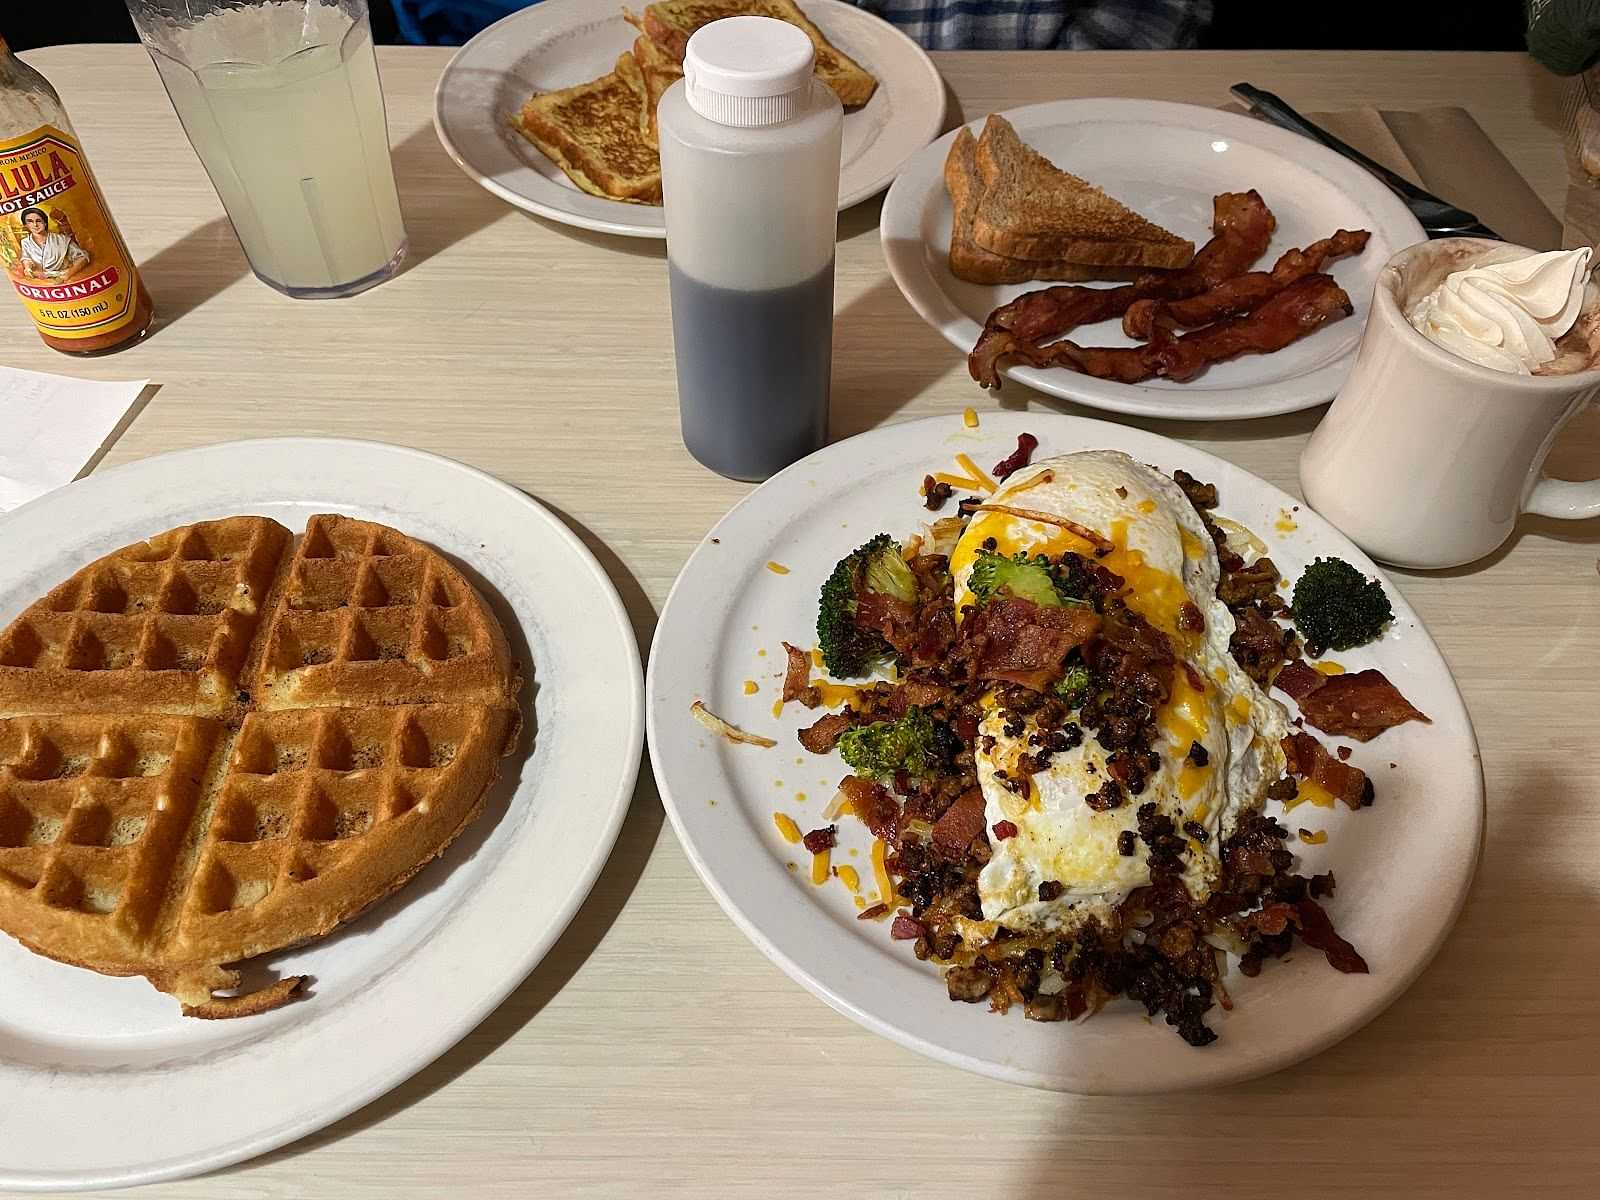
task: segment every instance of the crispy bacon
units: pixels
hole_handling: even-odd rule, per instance
[[[995,464],[991,471],[995,480],[1003,480],[1029,464],[1033,451],[1038,447],[1038,440],[1034,435],[1024,432],[1018,436],[1017,447],[1012,453]]]
[[[1371,802],[1373,789],[1364,772],[1335,757],[1313,735],[1296,731],[1282,741],[1289,773],[1317,784],[1353,809],[1358,809]]]
[[[1123,330],[1128,336],[1141,340],[1149,339],[1157,328],[1197,328],[1222,318],[1247,314],[1288,285],[1308,275],[1319,272],[1328,260],[1362,252],[1370,237],[1370,232],[1341,230],[1329,238],[1319,240],[1302,249],[1291,249],[1282,254],[1270,271],[1248,272],[1225,280],[1200,295],[1172,300],[1146,298],[1135,301],[1123,315]]]
[[[1336,932],[1330,918],[1318,902],[1308,897],[1295,902],[1295,906],[1299,936],[1309,946],[1323,952],[1329,964],[1342,973],[1369,974],[1368,964],[1352,945]]]
[[[913,940],[927,936],[926,927],[902,910],[895,917],[891,925],[890,936],[892,940]]]
[[[784,641],[783,645],[787,658],[787,665],[781,697],[784,704],[799,700],[806,708],[817,708],[820,703],[820,693],[817,688],[810,686],[810,656],[803,650]]]
[[[1323,732],[1366,742],[1392,727],[1413,720],[1431,725],[1431,720],[1409,703],[1399,691],[1380,671],[1369,669],[1353,673],[1325,676],[1303,663],[1295,663],[1280,672],[1275,683],[1296,700],[1306,721]]]
[[[1276,676],[1272,682],[1297,702],[1323,685],[1328,679],[1303,660],[1297,660],[1285,666]]]
[[[891,845],[899,845],[899,806],[885,787],[870,780],[850,775],[840,782],[840,789],[849,800],[851,810],[877,838]]]
[[[984,829],[984,800],[981,788],[973,787],[963,791],[933,826],[932,841],[935,848],[946,858],[958,860],[964,857],[968,846]]]
[[[1101,628],[1101,619],[1091,608],[1076,606],[1044,607],[1022,599],[1002,595],[970,613],[960,627],[960,638],[974,649],[975,672],[978,679],[1008,681],[1043,692],[1061,673],[1067,654],[1093,637]]]
[[[1280,350],[1328,323],[1355,311],[1348,295],[1329,275],[1313,273],[1280,290],[1248,315],[1228,318],[1188,334],[1176,336],[1157,328],[1150,342],[1133,348],[1081,347],[1068,340],[1041,347],[1019,343],[1010,351],[1017,359],[1035,367],[1063,366],[1089,376],[1133,384],[1153,378],[1168,378],[1181,382],[1197,376],[1207,365],[1247,354],[1271,353]]]
[[[809,727],[798,732],[798,739],[804,748],[813,754],[826,754],[832,751],[842,734],[854,724],[853,718],[845,712],[825,715]]]
[[[858,596],[855,623],[862,628],[875,631],[899,653],[907,653],[914,642],[917,611],[914,606],[893,596],[871,591],[862,591]]]
[[[1214,198],[1213,238],[1198,252],[1189,267],[1178,271],[1152,272],[1141,276],[1132,283],[1108,289],[1073,285],[1053,286],[1028,293],[993,311],[969,357],[969,374],[984,388],[998,388],[1005,360],[1020,347],[1034,346],[1060,336],[1075,327],[1120,317],[1134,301],[1145,298],[1176,299],[1197,295],[1248,269],[1265,250],[1277,222],[1259,195],[1254,191],[1223,194]]]

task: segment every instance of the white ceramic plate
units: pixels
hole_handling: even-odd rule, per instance
[[[478,822],[400,892],[327,941],[265,958],[274,972],[312,975],[311,996],[261,1016],[217,1023],[184,1019],[175,1000],[140,979],[111,979],[48,961],[0,938],[0,1188],[63,1189],[148,1183],[216,1168],[288,1143],[365,1105],[427,1064],[476,1026],[537,964],[577,911],[610,851],[633,792],[642,741],[641,681],[636,641],[615,589],[587,549],[562,523],[520,491],[459,463],[402,447],[334,439],[278,439],[226,444],[156,457],[96,474],[0,518],[0,625],[74,569],[111,549],[181,523],[241,513],[269,515],[298,533],[313,512],[333,511],[395,525],[446,552],[484,590],[524,668],[525,734]]]
[[[1274,354],[1250,356],[1212,366],[1188,384],[1156,379],[1136,386],[1096,379],[1063,369],[1008,368],[1005,376],[1057,397],[1114,412],[1179,419],[1237,419],[1297,411],[1332,399],[1347,375],[1365,323],[1378,270],[1396,250],[1424,239],[1424,231],[1403,204],[1369,173],[1311,141],[1245,116],[1191,105],[1131,99],[1086,99],[1032,105],[1005,113],[1025,141],[1062,167],[1094,183],[1144,216],[1201,246],[1209,239],[1214,195],[1256,188],[1277,218],[1277,229],[1257,268],[1266,270],[1282,251],[1328,236],[1338,228],[1365,229],[1374,235],[1362,255],[1332,263],[1331,272],[1350,295],[1355,313]],[[1047,284],[977,285],[955,279],[947,264],[953,210],[941,175],[955,130],[919,153],[899,175],[884,204],[879,228],[890,273],[915,310],[964,355],[972,348],[990,311],[1014,297]],[[1117,320],[1079,328],[1068,336],[1081,345],[1132,346]],[[968,127],[980,132],[982,118]]]
[[[785,663],[780,640],[813,646],[817,590],[838,559],[880,531],[908,537],[929,517],[916,494],[924,473],[954,469],[952,455],[965,450],[985,470],[1010,451],[1023,430],[1040,437],[1039,457],[1092,448],[1117,448],[1168,471],[1179,466],[1220,488],[1221,510],[1264,536],[1279,567],[1292,579],[1317,555],[1336,555],[1375,575],[1378,568],[1330,525],[1277,489],[1223,460],[1135,428],[1037,412],[985,415],[978,431],[944,417],[885,427],[829,447],[772,478],[722,520],[687,562],[661,614],[647,676],[647,728],[656,777],[674,827],[696,869],[724,909],[765,954],[821,999],[868,1028],[942,1061],[1011,1082],[1079,1092],[1150,1092],[1232,1081],[1268,1072],[1324,1049],[1374,1017],[1412,982],[1440,946],[1461,905],[1474,870],[1483,826],[1482,780],[1474,731],[1447,666],[1415,614],[1390,585],[1396,620],[1380,642],[1336,657],[1352,669],[1378,666],[1433,720],[1433,725],[1406,724],[1354,749],[1353,762],[1374,777],[1377,804],[1359,812],[1298,806],[1286,824],[1330,831],[1325,845],[1293,843],[1307,872],[1336,871],[1339,890],[1327,904],[1337,927],[1367,958],[1371,975],[1342,975],[1305,947],[1250,980],[1230,973],[1233,1012],[1212,1011],[1218,1042],[1196,1050],[1129,1000],[1118,1000],[1085,1023],[1041,1024],[950,1001],[936,969],[915,959],[908,943],[890,941],[887,923],[863,922],[842,882],[812,886],[804,848],[786,843],[774,827],[774,811],[785,811],[805,830],[815,828],[846,769],[838,758],[806,755],[794,734],[818,715],[790,704],[780,719],[771,715]],[[700,727],[688,710],[697,697],[731,722],[780,741],[774,750],[734,745]],[[832,862],[856,865],[871,897],[870,837],[857,820],[845,819]],[[1274,530],[1282,512],[1298,524],[1291,534]],[[766,568],[770,560],[790,569],[786,576]]]
[[[591,196],[577,188],[564,173],[508,124],[530,95],[587,82],[611,71],[619,54],[630,48],[639,32],[621,17],[622,0],[546,0],[498,21],[465,44],[446,67],[435,94],[435,127],[446,152],[473,180],[515,206],[560,222],[614,234],[664,239],[663,209]],[[909,158],[936,136],[943,124],[944,83],[925,52],[892,25],[841,0],[804,0],[803,9],[834,43],[869,71],[880,83],[869,103],[844,117],[839,209],[843,210],[884,190]]]

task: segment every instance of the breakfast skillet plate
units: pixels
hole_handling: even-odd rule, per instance
[[[646,677],[646,717],[652,761],[669,816],[690,860],[722,907],[759,948],[807,989],[867,1028],[942,1061],[1006,1081],[1077,1092],[1150,1092],[1223,1083],[1264,1074],[1323,1050],[1376,1016],[1416,978],[1440,946],[1465,897],[1476,863],[1484,819],[1482,776],[1473,728],[1446,663],[1404,597],[1387,584],[1396,619],[1377,643],[1333,656],[1350,669],[1380,668],[1434,723],[1401,725],[1354,749],[1351,761],[1373,778],[1377,803],[1360,811],[1299,805],[1285,823],[1329,832],[1323,845],[1290,841],[1304,874],[1335,871],[1339,887],[1327,905],[1337,927],[1369,961],[1370,975],[1342,975],[1305,946],[1248,980],[1232,968],[1225,981],[1235,1007],[1207,1015],[1220,1040],[1196,1050],[1133,1002],[1120,998],[1086,1021],[1045,1025],[950,1001],[938,972],[889,936],[888,922],[860,921],[850,891],[837,877],[813,886],[803,848],[785,842],[773,820],[782,811],[804,830],[827,824],[821,814],[848,770],[838,758],[808,755],[794,736],[820,714],[792,704],[774,716],[786,661],[781,641],[813,646],[818,588],[839,559],[880,531],[907,538],[932,517],[919,503],[918,486],[926,473],[955,470],[953,456],[964,451],[985,469],[1012,451],[1024,430],[1040,438],[1035,460],[1086,449],[1119,449],[1166,472],[1180,467],[1220,490],[1219,511],[1260,535],[1283,574],[1293,580],[1314,557],[1335,555],[1382,579],[1373,563],[1327,523],[1276,488],[1219,458],[1146,432],[1098,421],[1036,413],[988,413],[977,430],[945,416],[888,426],[828,447],[775,476],[727,515],[688,560],[662,612]],[[832,861],[855,866],[871,899],[870,836],[857,820],[843,819]],[[702,727],[689,712],[697,698],[734,725],[778,740],[775,749],[733,744]]]
[[[1082,99],[1031,105],[1004,113],[1027,144],[1143,215],[1200,246],[1209,239],[1214,195],[1256,189],[1277,219],[1277,229],[1255,269],[1268,270],[1281,252],[1329,236],[1339,228],[1368,230],[1373,236],[1362,254],[1333,262],[1327,270],[1351,297],[1354,313],[1277,352],[1213,364],[1188,383],[1159,379],[1133,385],[1090,377],[1062,368],[1008,367],[1004,377],[1056,397],[1113,412],[1178,419],[1242,419],[1296,411],[1331,400],[1348,375],[1366,320],[1377,274],[1391,254],[1426,237],[1420,225],[1398,198],[1368,172],[1307,139],[1246,116],[1192,105],[1133,99]],[[943,166],[957,131],[951,131],[909,161],[885,199],[879,228],[888,269],[911,306],[964,356],[973,346],[989,313],[1004,302],[1050,284],[979,285],[956,279],[947,263],[953,210],[943,180]],[[1082,346],[1133,346],[1115,320],[1079,328],[1065,335]],[[980,118],[967,126],[977,135],[985,122]]]
[[[618,56],[631,47],[639,32],[622,18],[623,0],[546,0],[501,19],[466,43],[442,72],[435,94],[434,126],[447,153],[470,178],[512,205],[562,223],[620,235],[664,239],[664,209],[590,195],[577,188],[556,165],[508,123],[532,94],[574,86],[611,72]],[[802,0],[800,7],[836,46],[860,63],[879,83],[868,104],[844,116],[839,207],[841,211],[886,189],[907,159],[923,148],[943,128],[944,83],[926,53],[891,24],[842,0]]]
[[[113,549],[188,522],[244,513],[270,516],[299,534],[312,513],[337,512],[397,527],[436,547],[462,567],[499,617],[523,676],[523,733],[476,823],[400,891],[324,941],[268,955],[252,969],[313,977],[307,997],[262,1015],[223,1022],[183,1018],[176,1002],[141,979],[109,978],[40,958],[0,934],[0,1187],[51,1190],[129,1185],[189,1175],[254,1156],[324,1127],[389,1090],[444,1052],[492,1011],[542,959],[575,914],[609,855],[632,795],[642,744],[641,671],[632,627],[605,572],[567,527],[522,492],[462,464],[411,449],[349,439],[287,438],[225,444],[163,455],[95,474],[0,517],[0,626],[80,566]]]

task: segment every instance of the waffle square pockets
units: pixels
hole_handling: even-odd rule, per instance
[[[245,1016],[283,1003],[304,983],[295,977],[243,996],[230,964],[325,935],[403,885],[476,817],[517,732],[519,682],[501,626],[471,584],[436,550],[394,529],[339,516],[314,516],[298,541],[273,520],[245,515],[170,530],[90,563],[28,608],[0,634],[0,927],[37,953],[111,975],[141,975],[178,998],[192,1017]]]

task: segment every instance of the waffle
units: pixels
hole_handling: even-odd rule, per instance
[[[315,516],[292,552],[289,531],[263,518],[238,517],[174,530],[95,561],[29,608],[0,635],[0,927],[37,953],[110,975],[141,975],[182,1001],[187,1016],[242,1016],[272,1008],[298,992],[304,980],[292,977],[242,996],[232,963],[322,937],[404,884],[478,815],[518,727],[517,679],[502,630],[473,586],[437,552],[393,529],[338,516]]]

